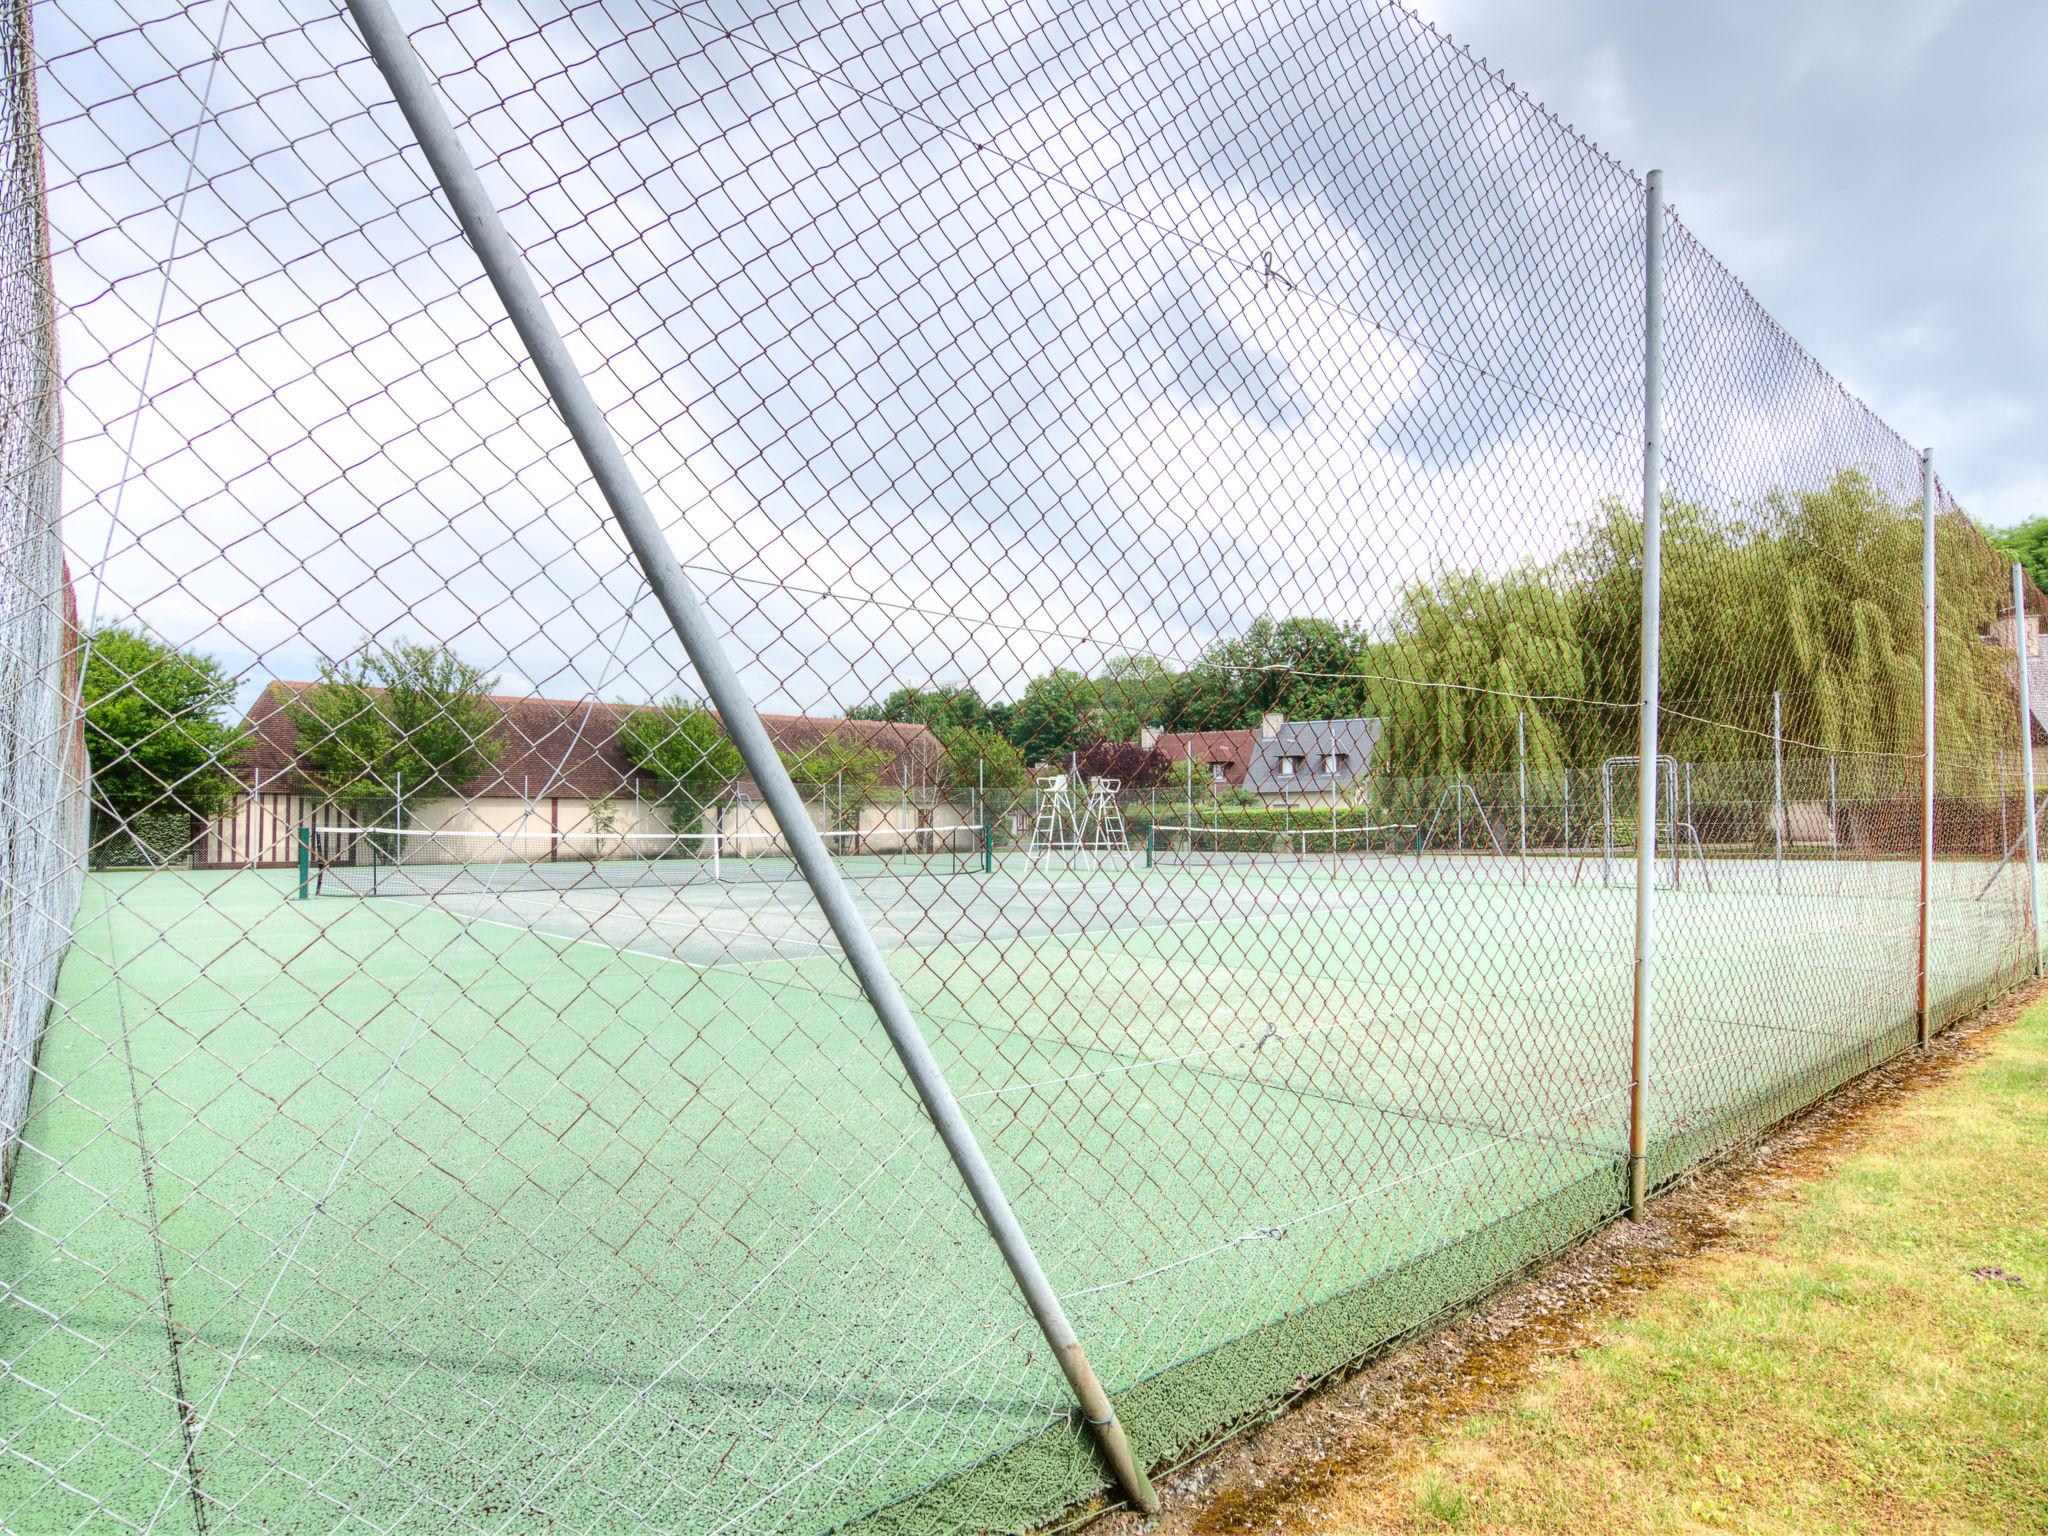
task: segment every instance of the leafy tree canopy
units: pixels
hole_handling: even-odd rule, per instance
[[[1099,670],[1093,680],[1097,701],[1090,720],[1102,738],[1113,743],[1134,741],[1145,727],[1158,724],[1175,679],[1172,670],[1158,658],[1140,653],[1114,657]]]
[[[959,727],[984,728],[988,722],[988,710],[976,689],[966,685],[942,685],[925,687],[900,687],[880,702],[860,706],[851,711],[851,718],[902,723],[922,723],[936,732]]]
[[[704,810],[743,773],[743,761],[714,712],[680,697],[657,706],[633,711],[623,720],[616,739],[631,765],[655,779],[659,795],[677,831],[700,831]]]
[[[1119,742],[1097,742],[1078,752],[1075,766],[1082,779],[1108,778],[1117,779],[1125,790],[1143,790],[1153,788],[1166,777],[1169,767],[1167,759],[1155,749]]]
[[[2048,517],[2033,519],[2010,529],[1984,528],[1983,533],[1993,546],[2021,565],[2037,587],[2048,590]]]
[[[1061,668],[1031,679],[1010,713],[1008,737],[1029,763],[1044,763],[1064,759],[1068,753],[1093,740],[1098,733],[1088,717],[1101,699],[1095,682],[1077,671]]]
[[[167,812],[207,821],[223,813],[237,794],[239,762],[248,744],[247,735],[225,723],[235,690],[234,679],[217,660],[154,640],[135,628],[109,624],[92,632],[81,681],[85,739],[91,768],[93,801],[97,812],[124,825],[147,813]]]
[[[286,713],[297,729],[301,767],[326,799],[362,813],[389,809],[402,826],[407,804],[421,798],[450,795],[498,762],[503,748],[492,734],[502,715],[490,698],[497,679],[441,645],[402,641],[371,645],[349,661],[322,664],[319,681],[286,704]]]
[[[852,736],[835,733],[824,736],[800,751],[780,754],[794,784],[806,796],[830,795],[840,805],[856,805],[867,798],[880,782],[881,770],[888,765],[889,755]]]
[[[979,786],[993,792],[1012,793],[1030,788],[1032,781],[1029,765],[1014,745],[994,729],[967,727],[939,731],[944,753],[940,763],[940,776],[945,787],[954,792],[971,792]]]

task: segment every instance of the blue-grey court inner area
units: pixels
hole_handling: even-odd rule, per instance
[[[104,1519],[153,1528],[592,1530],[633,1516],[678,1530],[823,1529],[972,1478],[1067,1422],[1065,1389],[806,892],[795,884],[475,891],[433,899],[294,899],[289,875],[173,873],[95,876],[52,1023],[0,1258],[9,1286],[0,1405],[0,1525],[54,1532]],[[855,893],[1107,1384],[1126,1396],[1455,1246],[1618,1169],[1626,1144],[1634,888],[1594,863],[1446,858],[1035,861],[1004,853],[993,870],[859,881]],[[1916,865],[1717,861],[1662,894],[1649,1100],[1665,1173],[1897,1046],[1915,1008]],[[2020,880],[1944,862],[1933,899],[1935,997],[1963,1007],[2014,974],[2026,941]],[[1022,1523],[1076,1495],[1088,1471],[1031,1483],[996,1515]],[[1432,1274],[1399,1315],[1452,1304],[1494,1276],[1485,1266]],[[1141,1450],[1163,1455],[1216,1416],[1170,1425],[1130,1413]],[[1270,1391],[1246,1374],[1241,1412]]]

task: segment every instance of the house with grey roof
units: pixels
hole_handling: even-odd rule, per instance
[[[1328,805],[1332,797],[1345,798],[1368,776],[1383,723],[1376,718],[1288,721],[1280,714],[1268,714],[1256,729],[1175,733],[1149,730],[1142,734],[1139,745],[1155,749],[1175,764],[1190,759],[1208,770],[1213,792],[1239,788],[1275,804]]]
[[[1348,796],[1368,775],[1383,725],[1377,717],[1290,721],[1269,716],[1262,724],[1243,787],[1270,802],[1325,805]]]

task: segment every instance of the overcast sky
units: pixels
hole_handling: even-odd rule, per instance
[[[1772,491],[1815,489],[1856,465],[1897,505],[1917,497],[1915,442],[1934,443],[1947,486],[1991,520],[2048,512],[2036,370],[2048,309],[2022,279],[2047,241],[2041,132],[2019,98],[2048,38],[2048,6],[1514,4],[1432,0],[1427,14],[1529,95],[1489,78],[1406,12],[1343,0],[1070,0],[933,7],[790,0],[502,0],[420,11],[415,43],[642,483],[758,695],[773,708],[842,709],[902,682],[966,680],[1003,697],[1045,671],[1138,652],[1182,665],[1264,613],[1383,623],[1414,582],[1556,556],[1600,508],[1640,488],[1641,171],[1661,164],[1685,225],[1670,241],[1669,491],[1732,516]],[[445,641],[519,691],[645,699],[692,687],[686,667],[352,30],[337,11],[280,0],[161,1],[138,28],[111,33],[101,0],[51,0],[36,13],[66,396],[66,534],[87,615],[135,619],[224,659],[247,690],[396,637]]]
[[[1681,218],[1815,356],[1902,434],[1935,448],[1938,469],[1953,492],[1979,519],[2004,525],[2048,514],[2048,19],[2043,0],[1715,0],[1708,4],[1618,0],[1423,0],[1415,8],[1639,173],[1660,165]]]

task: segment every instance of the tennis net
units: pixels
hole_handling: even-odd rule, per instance
[[[1156,866],[1239,866],[1296,862],[1332,865],[1363,861],[1396,852],[1412,852],[1416,829],[1410,824],[1278,825],[1261,822],[1241,825],[1201,823],[1153,825],[1147,838],[1148,862]]]
[[[349,896],[435,897],[513,891],[572,892],[799,881],[802,877],[786,841],[776,831],[755,829],[696,833],[615,834],[352,827],[307,829],[305,872],[316,893]],[[988,858],[985,831],[979,824],[822,831],[823,844],[848,879],[944,877],[984,872]]]

